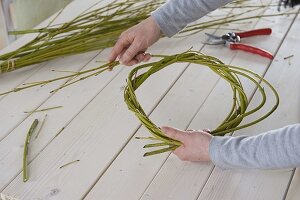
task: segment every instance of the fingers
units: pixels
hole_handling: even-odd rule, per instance
[[[138,62],[138,63],[142,62],[146,62],[150,60],[151,56],[149,53],[142,52],[138,53],[135,57],[135,58]]]
[[[131,66],[139,63],[143,61],[144,61],[145,55],[145,54],[146,53],[143,52],[139,53],[134,57],[125,65],[130,66]],[[121,57],[123,55],[122,53]]]
[[[109,57],[109,62],[115,61],[119,57],[119,62],[125,65],[130,65],[138,63],[143,61],[147,61],[152,57],[148,54],[140,55],[139,52],[144,52],[151,45],[157,41],[160,37],[161,31],[158,25],[154,19],[150,15],[150,17],[144,20],[138,24],[134,26],[123,32],[113,48]],[[121,54],[124,50],[124,52],[121,56]]]
[[[136,58],[135,58],[140,51],[144,51],[144,49],[142,47],[142,41],[135,39],[133,41],[128,48],[120,58],[120,60],[121,64],[128,65],[131,63],[137,64],[134,62]]]
[[[145,53],[144,52],[142,53],[138,53],[135,57],[135,59],[139,62],[140,62],[144,61],[145,57]]]
[[[131,66],[139,63],[138,60],[137,60],[134,58],[131,60],[126,64],[124,65]]]
[[[125,37],[120,37],[118,41],[117,41],[110,54],[109,61],[111,62],[115,61],[118,56],[122,54],[121,53],[131,44],[130,38],[123,36]]]
[[[162,132],[163,132],[169,137],[176,140],[180,141],[184,143],[186,140],[186,133],[180,130],[169,127],[163,127],[161,128]]]
[[[131,40],[120,39],[115,45],[113,49],[109,58],[110,63],[111,62],[115,60],[119,57],[121,63],[126,65],[131,66],[137,64],[141,62],[146,62],[150,60],[151,56],[150,54],[139,50],[140,46],[135,42],[133,42],[130,46],[130,41]],[[129,44],[129,48],[127,48],[128,46]]]
[[[184,145],[182,145],[174,150],[173,153],[180,159],[184,161],[210,161],[209,148],[210,141],[211,141],[213,137],[210,133],[209,135],[210,130],[206,129],[202,131],[197,131],[193,130],[187,131],[183,131],[169,127],[162,127],[161,130],[169,137],[176,140],[180,141]]]
[[[143,61],[146,62],[150,60],[151,58],[151,54],[147,53],[146,53],[144,58]]]
[[[140,52],[125,65],[130,66],[137,64],[141,62],[146,62],[150,60],[151,58],[151,54],[143,52]],[[123,51],[120,55],[121,58],[123,55],[126,51],[127,50],[123,50]]]

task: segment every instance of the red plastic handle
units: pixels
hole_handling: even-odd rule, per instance
[[[249,31],[238,33],[235,34],[241,37],[239,38],[252,37],[250,36],[265,35],[270,35],[272,33],[272,29],[270,28],[266,28],[262,29],[258,29],[250,31]]]
[[[235,50],[240,50],[252,53],[257,54],[264,57],[268,58],[272,60],[274,58],[272,54],[264,50],[254,47],[250,45],[248,45],[237,43],[230,43],[230,49]]]

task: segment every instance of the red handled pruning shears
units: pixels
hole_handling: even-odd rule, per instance
[[[274,58],[272,54],[262,49],[252,46],[248,44],[243,44],[239,42],[241,42],[241,38],[243,38],[261,35],[269,35],[272,33],[272,29],[268,28],[264,28],[266,29],[257,29],[255,30],[238,33],[228,33],[222,36],[218,36],[206,33],[207,36],[209,36],[209,40],[204,44],[215,45],[225,44],[228,47],[233,50],[240,50],[260,55],[267,58],[272,59]]]

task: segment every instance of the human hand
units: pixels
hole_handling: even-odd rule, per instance
[[[130,66],[139,63],[143,61],[147,61],[151,58],[150,54],[145,53],[148,47],[155,43],[160,37],[160,29],[155,21],[151,15],[150,17],[141,22],[125,31],[121,34],[119,39],[116,43],[111,52],[109,59],[110,62],[114,61],[119,58],[120,63],[126,65]]]
[[[209,161],[211,160],[209,154],[209,144],[213,137],[210,133],[209,135],[209,130],[201,131],[183,131],[169,127],[162,127],[161,129],[167,136],[171,138],[179,141],[183,144],[172,152],[182,160],[187,161]]]

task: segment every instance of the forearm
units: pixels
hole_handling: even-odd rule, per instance
[[[181,30],[188,24],[204,16],[210,12],[232,1],[230,0],[169,0],[169,1],[152,13],[152,15],[162,31],[166,36],[170,37],[174,35]]]
[[[281,128],[281,129],[274,130],[255,136],[246,136],[232,137],[228,136],[222,137],[214,137],[210,143],[209,150],[210,157],[215,165],[225,169],[234,168],[246,168],[269,169],[283,168],[296,167],[300,166],[300,124],[296,124]]]

